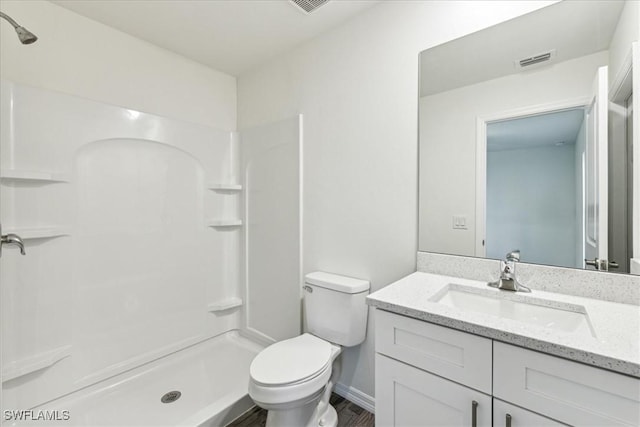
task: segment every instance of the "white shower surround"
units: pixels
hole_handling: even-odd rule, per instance
[[[299,335],[301,331],[301,313],[300,304],[303,278],[302,269],[302,218],[302,190],[303,168],[300,160],[303,152],[303,115],[293,117],[241,130],[242,145],[241,168],[246,189],[243,209],[246,222],[244,243],[245,265],[244,264],[246,305],[244,324],[248,333],[260,342],[270,343]]]
[[[120,394],[135,396],[161,380],[152,372],[169,372],[175,358],[189,359],[225,380],[212,381],[205,375],[198,386],[232,393],[211,400],[210,411],[215,400],[226,417],[241,394],[246,395],[248,365],[261,346],[240,337],[228,337],[245,326],[244,305],[246,296],[241,277],[243,222],[239,165],[239,143],[237,133],[179,121],[44,90],[2,81],[1,116],[2,213],[4,232],[16,232],[27,238],[25,258],[9,247],[4,251],[2,272],[2,328],[3,410],[32,408],[87,386],[98,395],[117,386]],[[73,394],[77,414],[89,413],[82,403],[92,404],[86,388]],[[282,123],[297,130],[287,144],[297,147],[298,118]],[[297,148],[283,162],[298,164]],[[128,418],[126,424],[144,425],[147,420]],[[299,293],[299,281],[294,279],[287,284]],[[297,190],[291,208],[299,209]],[[162,357],[189,347],[188,352]],[[174,420],[187,418],[179,410]],[[207,408],[189,409],[190,415]],[[260,178],[269,187],[269,175]],[[118,411],[107,405],[99,410]],[[274,166],[271,158],[263,167]],[[154,402],[161,396],[149,395]],[[273,252],[273,245],[262,246]],[[296,298],[293,309],[300,309]],[[225,409],[221,401],[233,406]],[[235,352],[238,357],[223,357]],[[59,405],[54,400],[47,408]]]

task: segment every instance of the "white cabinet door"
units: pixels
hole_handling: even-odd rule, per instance
[[[492,340],[456,330],[376,309],[376,333],[375,340],[377,352],[461,384],[488,394],[492,393]]]
[[[496,397],[568,424],[579,426],[608,427],[621,426],[640,427],[640,383],[639,379],[507,344],[494,341],[493,395]]]
[[[448,426],[489,427],[492,421],[492,404],[491,397],[479,392],[376,353],[376,426],[419,427],[437,426],[442,427]]]
[[[494,427],[556,427],[567,426],[567,425],[540,415],[522,408],[515,406],[497,399],[493,399],[493,423]]]

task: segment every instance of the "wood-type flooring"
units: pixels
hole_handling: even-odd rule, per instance
[[[374,415],[371,413],[338,395],[333,393],[330,401],[336,410],[338,417],[338,427],[374,427]],[[264,427],[266,422],[267,411],[256,406],[245,413],[240,417],[226,427]]]

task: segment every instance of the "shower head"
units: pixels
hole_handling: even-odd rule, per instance
[[[28,30],[23,27],[20,26],[15,28],[18,37],[22,44],[31,44],[35,42],[39,38],[32,33]]]
[[[0,16],[9,22],[14,28],[17,34],[19,39],[22,44],[31,44],[38,40],[36,36],[24,27],[20,26],[17,22],[7,15],[1,12],[0,11]]]

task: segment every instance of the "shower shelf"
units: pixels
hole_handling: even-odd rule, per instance
[[[215,184],[211,184],[207,187],[211,190],[216,191],[241,191],[242,189],[242,185],[238,184],[231,184],[213,183]]]
[[[241,307],[243,303],[242,299],[237,297],[233,297],[214,302],[208,305],[208,311],[213,313],[214,312],[219,312],[229,310],[234,308]]]
[[[207,226],[216,228],[221,227],[235,227],[242,226],[242,220],[238,219],[212,219],[207,221]]]
[[[40,370],[51,367],[58,362],[70,356],[71,356],[72,345],[65,345],[24,359],[12,362],[2,368],[2,381],[3,383]]]
[[[67,174],[50,172],[25,170],[9,169],[2,169],[0,172],[0,177],[2,180],[13,181],[22,181],[45,182],[69,182],[69,177]]]
[[[58,237],[67,236],[71,233],[68,227],[25,227],[23,228],[14,228],[6,231],[8,232],[19,235],[23,240],[34,239],[55,238]]]

